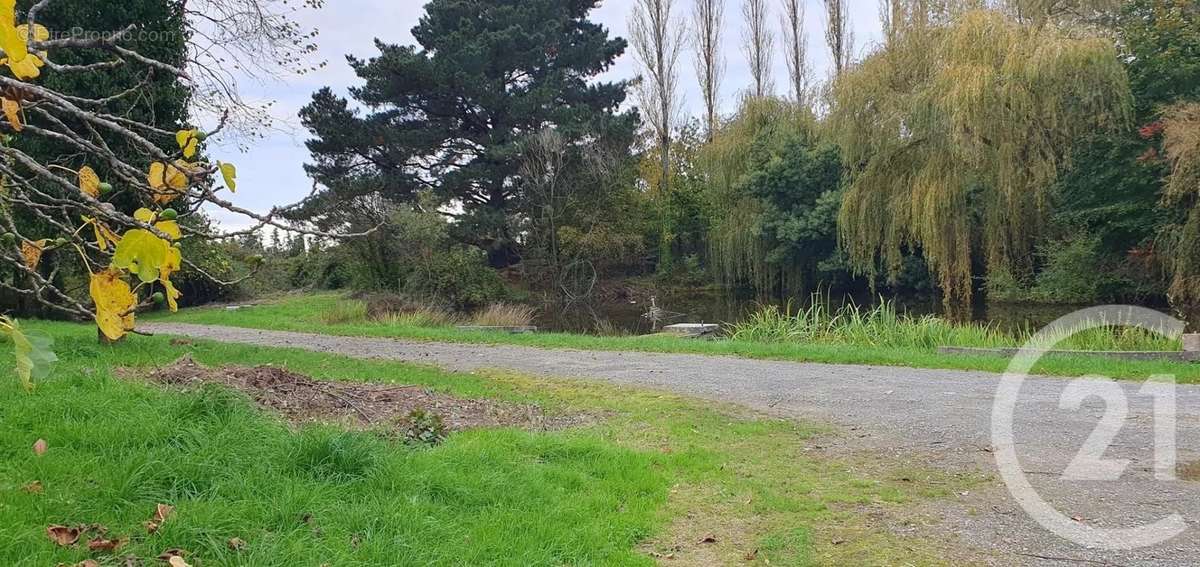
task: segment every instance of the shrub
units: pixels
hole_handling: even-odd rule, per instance
[[[1082,234],[1041,246],[1039,252],[1044,259],[1045,265],[1037,277],[1030,296],[1039,301],[1061,303],[1093,303],[1109,299],[1118,294],[1118,290],[1134,287],[1130,282],[1119,276],[1113,261],[1105,254],[1099,237],[1087,234]]]
[[[415,271],[407,280],[405,289],[410,295],[448,306],[459,311],[469,311],[507,299],[509,295],[504,282],[496,271],[487,266],[481,252],[459,248],[436,256]]]

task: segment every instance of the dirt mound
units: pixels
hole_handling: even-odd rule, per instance
[[[511,403],[482,399],[467,399],[431,391],[423,387],[372,383],[316,380],[284,369],[268,366],[207,368],[187,356],[147,376],[151,381],[165,385],[191,387],[208,383],[221,384],[246,393],[261,406],[279,413],[290,422],[301,423],[317,421],[342,423],[361,428],[394,425],[417,409],[439,416],[450,431],[487,427],[516,427],[532,430],[560,429],[593,421],[590,416],[579,414],[548,415],[537,405]]]

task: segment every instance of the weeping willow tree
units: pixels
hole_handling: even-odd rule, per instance
[[[709,254],[718,284],[732,286],[748,283],[763,294],[786,286],[793,279],[786,268],[770,265],[766,260],[767,252],[760,225],[761,203],[740,189],[740,182],[753,165],[752,153],[768,148],[780,147],[789,138],[814,135],[815,120],[808,108],[779,98],[769,97],[764,98],[746,97],[736,115],[718,130],[710,143],[706,144],[699,154],[699,169],[704,176],[709,200],[716,214],[709,235]]]
[[[906,251],[922,253],[943,292],[946,305],[953,314],[971,304],[975,266],[1029,274],[1033,242],[1045,226],[1054,181],[1067,163],[1072,142],[1087,133],[1129,125],[1131,98],[1127,77],[1112,40],[1089,36],[1079,29],[1046,18],[1033,23],[1013,16],[1010,10],[976,8],[968,4],[905,0],[893,25],[894,38],[835,83],[829,129],[841,146],[852,177],[839,217],[839,239],[856,269],[874,281],[881,271],[896,275]]]
[[[1187,216],[1181,226],[1171,232],[1164,257],[1171,276],[1171,282],[1168,292],[1171,302],[1194,327],[1200,320],[1200,103],[1192,102],[1174,105],[1163,113],[1163,149],[1172,169],[1165,185],[1164,204],[1169,207],[1181,207],[1187,209]]]

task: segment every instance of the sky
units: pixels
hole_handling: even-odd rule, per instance
[[[238,166],[238,192],[232,199],[238,205],[262,213],[279,204],[288,204],[301,199],[311,190],[312,184],[302,167],[310,158],[304,143],[308,133],[300,126],[297,113],[320,87],[328,86],[341,95],[359,81],[344,59],[348,54],[365,59],[377,54],[373,40],[405,45],[415,43],[410,31],[418,22],[424,3],[420,0],[333,0],[318,10],[301,10],[294,15],[303,28],[317,28],[319,52],[312,59],[329,63],[317,72],[264,82],[243,79],[239,86],[246,101],[274,101],[272,112],[278,127],[264,133],[266,137],[241,148],[232,140],[212,139],[209,152]],[[723,37],[726,71],[721,91],[721,110],[728,115],[734,110],[738,97],[751,83],[741,44],[744,26],[740,10],[741,0],[726,0]],[[824,43],[824,14],[821,0],[806,0],[809,62],[818,78],[828,77],[830,57]],[[855,39],[855,53],[861,55],[880,38],[877,0],[848,0]],[[627,20],[637,0],[603,0],[590,19],[607,27],[612,35],[627,37]],[[694,69],[694,51],[686,49],[681,60],[680,74],[684,106],[689,115],[699,115],[703,107]],[[629,79],[638,75],[638,66],[630,49],[601,80]],[[786,93],[787,71],[782,52],[782,37],[777,37],[773,72],[777,93]],[[244,217],[218,210],[210,212],[225,230],[236,230],[252,224]],[[693,0],[675,0],[675,10],[682,22],[690,20]],[[770,0],[775,33],[780,35],[778,19],[782,12],[781,0]]]

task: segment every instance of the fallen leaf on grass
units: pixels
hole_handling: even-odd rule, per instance
[[[710,534],[705,536],[698,541],[698,544],[709,544],[716,543],[717,539],[715,535]]]
[[[147,521],[143,523],[143,524],[148,534],[153,534],[157,532],[160,527],[158,523],[151,521]]]
[[[178,548],[173,548],[165,551],[157,557],[158,559],[167,563],[172,567],[191,567],[183,558],[183,555],[187,552]]]
[[[43,439],[38,439],[33,445],[32,449],[35,455],[40,456],[46,452],[48,448],[48,443]]]
[[[67,546],[74,545],[79,539],[81,532],[80,528],[76,527],[71,527],[59,525],[52,525],[47,527],[47,536],[59,546]]]
[[[165,504],[157,504],[155,512],[152,521],[161,524],[172,514],[175,508],[173,506]]]
[[[96,552],[113,552],[125,545],[126,540],[122,538],[114,539],[95,538],[88,541],[87,545],[89,550]]]
[[[39,494],[43,492],[44,488],[41,482],[36,480],[25,484],[22,488],[22,490],[27,493],[34,494]]]
[[[229,539],[227,543],[228,547],[232,550],[237,551],[244,549],[246,545],[246,543],[243,539],[236,537]]]

